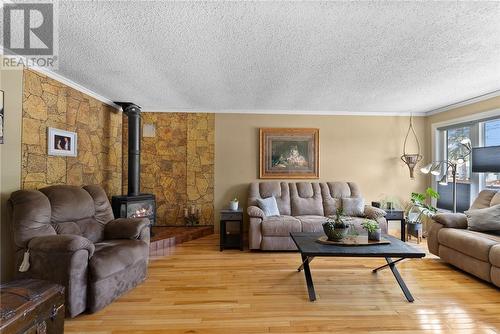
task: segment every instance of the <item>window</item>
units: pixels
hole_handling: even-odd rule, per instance
[[[496,119],[484,122],[484,147],[491,146],[500,146],[500,119]],[[485,187],[487,188],[500,189],[500,173],[485,173],[484,179]]]
[[[466,183],[470,181],[471,175],[470,157],[466,149],[461,143],[462,140],[467,139],[471,140],[471,126],[466,126],[464,127],[454,128],[446,131],[447,141],[447,159],[458,163],[457,170],[457,182]],[[451,168],[448,171],[448,181],[451,182],[452,178]]]
[[[462,140],[469,139],[473,147],[500,146],[500,117],[498,117],[500,109],[484,119],[472,120],[469,119],[463,123],[449,124],[441,128],[436,128],[436,152],[435,161],[450,161],[457,162],[457,211],[461,212],[468,209],[470,205],[477,195],[482,189],[489,188],[500,190],[500,173],[472,173],[472,162],[470,155],[467,155],[468,150],[461,144]],[[441,209],[451,210],[453,207],[453,190],[451,169],[445,170],[446,166],[440,171],[440,175],[436,175],[433,179],[433,187],[438,190],[441,197],[437,202],[437,207]],[[449,184],[439,183],[445,172]]]

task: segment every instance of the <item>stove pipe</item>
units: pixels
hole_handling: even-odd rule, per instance
[[[141,107],[133,103],[125,102],[115,102],[116,104],[121,106],[128,119],[128,192],[127,196],[136,196],[140,194],[140,143],[141,121],[140,111],[141,113]]]

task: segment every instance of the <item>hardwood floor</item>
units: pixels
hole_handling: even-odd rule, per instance
[[[65,333],[112,333],[116,334],[135,333],[215,333],[219,334],[268,333],[500,333],[500,290],[471,276],[459,271],[435,258],[403,262],[397,266],[415,298],[415,303],[408,303],[389,270],[372,274],[371,269],[384,263],[382,259],[318,258],[310,264],[318,298],[316,302],[309,302],[303,274],[296,271],[300,263],[299,253],[243,252],[235,250],[218,251],[218,236],[212,235],[176,246],[169,256],[151,260],[148,280],[98,313],[66,321]]]

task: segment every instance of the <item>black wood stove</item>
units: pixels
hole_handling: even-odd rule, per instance
[[[149,218],[152,226],[156,225],[156,206],[155,195],[140,193],[140,153],[141,149],[140,145],[141,119],[140,115],[141,107],[133,103],[123,102],[114,102],[122,107],[123,111],[128,118],[128,190],[127,195],[116,196],[112,196],[112,204],[113,212],[116,218]]]

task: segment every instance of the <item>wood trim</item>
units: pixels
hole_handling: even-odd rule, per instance
[[[319,155],[319,128],[259,128],[259,138],[260,142],[259,147],[259,179],[319,179],[319,166],[320,162]],[[265,138],[267,134],[282,135],[295,135],[299,134],[306,135],[312,135],[314,139],[314,159],[315,163],[313,172],[309,173],[294,174],[288,173],[274,173],[270,174],[266,173],[265,168]]]

